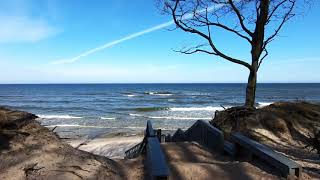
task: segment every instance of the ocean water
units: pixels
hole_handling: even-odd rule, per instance
[[[116,134],[126,136],[144,133],[143,132],[147,120],[151,120],[155,128],[160,128],[166,131],[173,131],[179,128],[186,129],[198,119],[208,120],[212,119],[216,110],[222,110],[222,106],[227,107],[241,105],[245,99],[245,92],[246,84],[42,84],[34,85],[28,84],[22,85],[0,85],[0,105],[15,109],[27,111],[35,114],[39,116],[39,122],[44,125],[50,128],[56,127],[55,131],[62,137],[95,137],[102,134]],[[320,84],[258,84],[256,101],[258,106],[267,105],[276,101],[290,101],[303,100],[320,103]]]

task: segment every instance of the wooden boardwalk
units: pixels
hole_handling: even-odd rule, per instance
[[[222,179],[259,179],[263,178],[272,179],[277,179],[281,176],[289,178],[301,178],[301,166],[293,161],[263,145],[238,133],[232,134],[232,142],[225,141],[222,131],[212,126],[207,122],[199,120],[186,131],[179,129],[173,135],[162,139],[161,130],[154,130],[150,120],[147,123],[144,140],[140,143],[126,151],[126,158],[135,158],[142,154],[146,156],[146,167],[150,179],[205,179],[209,178]],[[239,156],[243,156],[243,151],[246,155],[243,157],[251,157],[244,161],[237,161]],[[252,154],[259,161],[253,161]],[[161,144],[161,139],[167,140]]]

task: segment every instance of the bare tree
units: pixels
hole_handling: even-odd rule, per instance
[[[274,40],[286,22],[294,16],[294,11],[298,3],[305,3],[304,0],[284,0],[159,0],[159,5],[164,12],[171,15],[177,28],[189,33],[194,34],[202,38],[205,43],[188,48],[184,48],[178,51],[185,54],[206,53],[211,55],[218,56],[228,61],[244,66],[250,71],[246,91],[246,97],[245,106],[253,107],[255,103],[255,98],[257,77],[257,73],[261,64],[268,54],[267,48],[270,42]],[[214,33],[216,29],[221,29],[234,35],[242,39],[251,46],[251,59],[245,60],[233,57],[220,50],[215,39],[216,37]]]

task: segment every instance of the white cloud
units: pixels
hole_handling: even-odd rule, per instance
[[[1,16],[0,19],[0,26],[1,24],[0,33],[0,43],[5,43],[28,42],[35,42],[47,38],[56,34],[60,32],[60,30],[50,25],[44,20],[39,18],[37,19],[32,18],[25,16]]]

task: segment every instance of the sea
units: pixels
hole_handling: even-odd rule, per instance
[[[238,106],[243,104],[245,100],[245,94],[246,84],[237,83],[229,84],[218,84],[215,83],[211,84],[9,84],[0,84],[0,106],[4,106],[9,108],[26,111],[36,114],[39,118],[37,119],[42,125],[55,130],[61,137],[70,138],[84,137],[93,138],[101,135],[116,134],[122,136],[133,136],[139,134],[143,134],[147,120],[151,120],[155,129],[161,128],[164,131],[173,132],[179,128],[186,129],[192,125],[196,120],[203,120],[210,121],[214,116],[215,111],[234,106]],[[316,103],[320,103],[320,84],[258,84],[256,96],[256,106],[259,107],[265,106],[276,101],[308,101]]]

